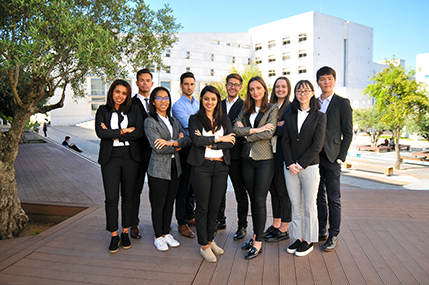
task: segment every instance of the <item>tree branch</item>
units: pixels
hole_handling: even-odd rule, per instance
[[[13,93],[14,103],[20,107],[23,107],[23,103],[19,95],[18,91],[16,87],[17,87],[17,83],[15,82],[14,81],[13,70],[11,69],[9,69],[7,76],[11,85]]]
[[[66,88],[68,84],[68,81],[66,81],[64,85],[64,87],[61,98],[60,99],[57,103],[53,105],[43,106],[43,107],[38,109],[36,112],[41,113],[45,113],[50,111],[54,109],[57,109],[63,107],[64,103],[65,97]]]

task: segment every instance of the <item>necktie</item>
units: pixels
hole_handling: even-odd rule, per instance
[[[143,100],[145,100],[145,104],[146,112],[149,113],[149,107],[148,100],[150,99],[146,98]]]

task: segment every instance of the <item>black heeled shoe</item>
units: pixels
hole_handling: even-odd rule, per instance
[[[255,258],[261,253],[262,253],[263,249],[261,244],[261,249],[260,247],[259,251],[254,247],[253,247],[247,251],[246,256],[245,254],[245,259],[249,260]]]
[[[252,248],[254,244],[254,240],[252,239],[248,240],[241,248],[244,250],[248,250]]]

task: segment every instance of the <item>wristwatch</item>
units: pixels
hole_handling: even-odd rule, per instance
[[[171,146],[173,146],[175,141],[176,140],[171,139],[170,142],[171,142]]]
[[[215,136],[215,143],[219,142],[219,136]]]

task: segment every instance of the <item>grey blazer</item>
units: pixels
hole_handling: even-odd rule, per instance
[[[244,110],[244,106],[238,115],[238,116],[233,128],[233,132],[239,137],[247,136],[243,144],[242,158],[249,158],[249,151],[251,150],[253,160],[265,160],[272,159],[274,156],[272,150],[271,139],[274,135],[278,120],[278,108],[276,104],[270,104],[269,109],[265,113],[259,112],[255,121],[255,128],[261,127],[269,123],[273,124],[276,127],[271,131],[265,131],[261,133],[255,134],[250,134],[251,125],[249,120],[250,114],[246,115],[243,119]],[[238,127],[237,124],[238,122],[242,122],[245,127]]]
[[[173,136],[172,138],[166,125],[158,115],[158,121],[152,117],[148,117],[144,122],[144,129],[150,145],[152,149],[151,155],[147,172],[150,176],[157,178],[168,180],[171,180],[171,157],[174,153],[177,172],[177,175],[180,176],[182,172],[181,167],[179,153],[176,148],[177,147],[165,146],[160,149],[155,149],[154,142],[159,138],[167,140],[173,139],[178,141],[178,148],[183,148],[189,146],[191,142],[189,136],[184,131],[179,122],[176,118],[172,117],[173,121]],[[180,132],[184,134],[184,138],[177,139]]]

